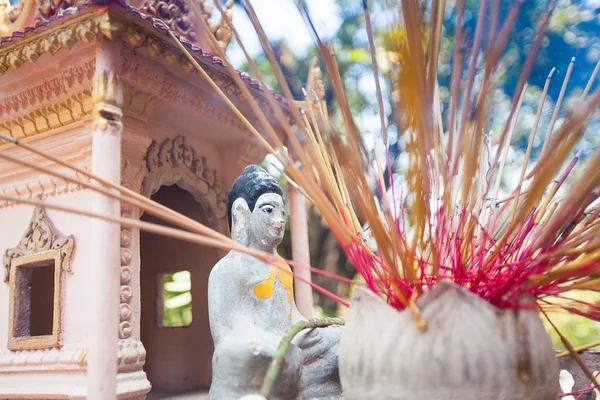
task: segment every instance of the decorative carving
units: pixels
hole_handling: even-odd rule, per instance
[[[72,92],[77,91],[82,89],[91,91],[91,80],[94,74],[95,60],[91,59],[87,61],[64,69],[64,71],[46,79],[17,93],[3,97],[0,101],[0,115],[4,120],[24,110],[30,110],[36,107],[47,106],[49,102],[56,102],[56,100],[66,100]]]
[[[163,56],[171,65],[175,64],[179,64],[186,73],[195,73],[202,79],[194,67],[184,55],[179,50],[164,43],[164,39],[149,33],[134,25],[129,25],[125,31],[125,34],[130,44],[135,47],[144,46],[152,56]],[[235,82],[229,77],[224,70],[222,73],[212,68],[206,68],[206,71],[219,87],[228,95],[238,97],[241,101],[245,101],[240,90]],[[180,100],[194,105],[198,110],[206,110],[209,112],[217,113],[211,103],[206,103],[198,99],[197,95],[190,96],[186,94],[181,94],[177,89],[177,85],[173,88],[169,88],[169,84],[174,85],[167,81],[164,85],[161,95],[163,98],[169,95],[169,91],[176,91],[170,95],[181,98]],[[261,109],[267,114],[271,114],[273,111],[265,96],[256,93],[256,99]],[[226,111],[221,111],[223,120],[229,119],[234,123],[238,124],[241,129],[245,129],[242,123],[232,114]],[[251,83],[252,90],[261,88]],[[247,80],[249,79],[248,75],[242,73],[242,77]],[[215,58],[214,63],[218,64],[223,62]],[[283,112],[288,112],[285,108]]]
[[[163,85],[161,97],[165,100],[185,107],[201,115],[209,116],[220,121],[220,122],[242,131],[247,131],[247,129],[239,119],[230,112],[218,108],[213,104],[204,100],[192,91],[188,91],[181,88],[181,86],[176,83],[166,79]]]
[[[246,141],[243,147],[242,154],[238,162],[244,165],[255,164],[259,164],[265,159],[266,152],[259,143],[253,138]]]
[[[69,193],[75,191],[82,190],[84,187],[79,184],[73,184],[62,180],[58,178],[51,177],[43,180],[20,185],[10,189],[2,189],[3,194],[22,198],[33,198],[41,195],[45,197],[50,197],[64,193]],[[0,203],[0,209],[15,205],[14,202],[5,201]],[[89,183],[90,179],[79,175],[79,179],[83,179]]]
[[[11,4],[10,0],[0,0],[0,36],[7,36],[16,31],[23,30],[28,21],[30,21],[30,15],[34,12],[36,5],[34,0],[19,0],[17,4]]]
[[[42,208],[36,207],[30,223],[17,247],[8,250],[4,253],[3,262],[5,273],[4,282],[10,282],[9,291],[9,327],[8,348],[12,350],[35,349],[60,346],[61,342],[62,329],[61,302],[64,271],[72,272],[70,266],[75,244],[73,235],[65,236],[59,232]],[[31,293],[26,289],[31,283],[31,277],[34,270],[48,265],[53,265],[53,305],[51,333],[32,336],[31,331],[30,311]]]
[[[133,291],[131,287],[131,281],[133,277],[132,270],[134,235],[138,236],[138,231],[134,231],[129,227],[122,227],[120,241],[121,249],[120,300],[120,313],[119,338],[123,340],[131,338],[132,332],[132,310],[130,302],[133,296]],[[134,191],[138,191],[147,168],[141,163],[133,162],[122,156],[121,163],[121,181],[124,186]],[[124,218],[137,218],[139,211],[128,204],[123,203],[121,207],[121,216]],[[139,369],[144,364],[142,359]]]
[[[0,123],[0,133],[10,136],[17,139],[24,137],[29,137],[71,124],[80,121],[92,112],[93,108],[92,96],[90,90],[86,90],[76,94],[61,102],[39,108],[28,113],[10,120],[6,120]]]
[[[179,64],[186,73],[198,73],[190,62],[178,49],[167,43],[165,35],[158,35],[147,32],[132,22],[122,22],[111,16],[111,11],[99,15],[95,14],[81,19],[74,19],[63,23],[58,27],[54,27],[30,38],[24,43],[20,40],[4,43],[0,49],[0,75],[4,73],[10,68],[16,69],[26,62],[34,62],[44,53],[54,54],[63,47],[70,48],[79,40],[90,41],[99,33],[111,38],[124,35],[133,47],[144,46],[151,55],[164,57],[170,65]],[[222,61],[207,55],[209,66],[206,70],[213,80],[229,95],[238,97],[241,101],[245,101],[240,90],[222,67]],[[196,95],[185,94],[180,100],[199,111],[205,112],[242,129],[246,129],[234,115],[227,111],[219,111],[211,104],[198,100]],[[247,75],[242,73],[242,77],[250,86],[261,109],[268,114],[273,112],[265,96],[260,93],[262,89],[256,82],[252,82]],[[217,25],[218,34],[222,41],[226,36],[223,30],[227,24]],[[285,107],[283,112],[288,113]]]
[[[123,105],[123,113],[127,116],[136,118],[141,120],[147,122],[151,116],[154,105],[154,101],[155,97],[131,86],[125,86],[123,92],[124,96]]]
[[[134,58],[125,57],[121,69],[123,80],[134,82],[140,86],[144,86],[145,92],[158,96],[162,96],[162,87],[165,80],[165,71],[142,64]]]
[[[170,28],[191,41],[198,41],[199,35],[193,21],[193,15],[184,1],[180,0],[146,0],[141,9],[141,11],[164,21]],[[213,7],[207,4],[205,0],[199,0],[199,7],[208,26],[211,32],[215,37],[221,48],[225,50],[230,42],[232,37],[232,31],[227,21],[231,22],[232,18],[232,12],[233,0],[228,0],[224,7],[224,12],[225,16],[221,15],[219,22],[215,23],[211,22],[212,11]]]
[[[65,10],[71,7],[78,7],[86,4],[90,4],[92,2],[89,0],[41,0],[36,17],[35,18],[35,22],[44,21],[48,21],[50,17],[55,16],[62,15]]]
[[[123,320],[128,320],[130,319],[132,314],[132,310],[130,305],[125,303],[122,303],[120,306],[120,319]]]
[[[70,264],[74,249],[74,237],[61,234],[56,228],[44,210],[39,207],[35,207],[34,213],[28,226],[18,245],[16,247],[6,250],[3,257],[4,275],[4,283],[9,282],[11,265],[14,260],[21,257],[52,251],[58,252],[60,258],[59,263],[56,268],[72,273]]]
[[[120,311],[119,338],[122,339],[128,339],[131,335],[131,318],[132,316],[130,303],[132,296],[132,290],[130,286],[132,277],[131,267],[130,266],[132,259],[132,253],[131,249],[132,241],[126,239],[131,237],[131,228],[123,227],[121,229],[121,270],[120,281],[121,285],[120,290]],[[127,212],[122,212],[122,217],[127,218],[132,218]]]
[[[119,336],[120,339],[128,339],[131,335],[132,331],[131,326],[131,318],[132,316],[130,303],[132,296],[132,290],[130,286],[132,275],[130,264],[131,262],[131,257],[123,258],[123,253],[127,252],[131,253],[129,246],[131,246],[131,241],[125,245],[121,244],[122,258],[120,282],[121,283],[120,292],[120,313]],[[122,237],[131,234],[130,228],[122,228]]]
[[[110,38],[116,37],[122,33],[124,26],[110,17],[109,13],[91,16],[83,20],[79,19],[67,22],[51,29],[40,34],[23,44],[19,40],[12,44],[8,43],[3,45],[0,52],[0,74],[5,73],[9,68],[18,69],[24,62],[34,62],[44,53],[54,54],[63,47],[70,48],[79,40],[90,41],[97,35],[101,33]]]
[[[228,0],[224,8],[224,12],[225,16],[222,15],[219,23],[217,27],[214,32],[216,38],[218,43],[224,52],[227,48],[233,35],[233,31],[231,27],[233,12],[232,13],[233,0]]]
[[[9,0],[0,0],[0,25],[8,25],[15,22],[19,17],[23,9],[24,4],[23,0],[20,0],[18,4],[12,5]]]
[[[131,190],[137,191],[139,188],[146,172],[146,167],[144,161],[132,161],[125,157],[122,157],[121,162],[121,177],[122,185],[126,187]],[[127,204],[122,204],[122,212],[130,212],[131,206]],[[121,240],[123,244],[123,235]]]
[[[172,29],[192,41],[196,41],[198,39],[198,35],[194,26],[190,10],[184,1],[180,0],[147,0],[141,8],[142,12],[146,13],[162,20]]]
[[[141,370],[145,362],[146,356],[146,351],[141,341],[132,339],[126,339],[124,340],[119,340],[118,345],[118,364],[119,372],[123,372],[135,370]]]
[[[130,337],[132,333],[132,327],[130,322],[128,321],[124,321],[119,323],[119,339],[126,339]]]
[[[0,351],[0,372],[9,372],[46,371],[50,368],[60,366],[60,370],[81,370],[86,368],[87,364],[87,348],[82,344],[70,344],[60,348],[14,351],[8,350]],[[141,369],[146,359],[146,351],[141,341],[132,339],[119,340],[117,350],[119,372],[124,372]]]
[[[142,194],[149,197],[153,194],[163,185],[177,184],[191,193],[194,197],[205,209],[209,222],[213,228],[227,234],[228,230],[226,216],[227,197],[223,190],[223,185],[217,175],[217,171],[207,167],[205,158],[197,156],[193,148],[185,143],[185,137],[179,136],[174,139],[167,139],[160,145],[155,141],[149,146],[145,159],[148,172],[144,178],[141,189]]]
[[[114,126],[121,130],[122,126],[121,120],[122,116],[121,106],[123,103],[123,91],[121,82],[121,78],[117,75],[111,72],[103,70],[95,75],[93,82],[92,100],[94,104],[94,108],[92,113],[93,121],[93,129],[105,130],[110,126]]]
[[[132,272],[130,268],[128,267],[123,266],[121,269],[120,280],[121,284],[125,285],[128,284],[131,280],[132,276]]]
[[[122,303],[128,303],[132,297],[132,291],[130,287],[125,285],[122,285],[120,291],[120,296]]]
[[[213,34],[222,50],[225,51],[230,43],[233,33],[231,25],[233,15],[232,8],[234,1],[232,0],[227,0],[227,1],[223,8],[224,13],[222,13],[218,23],[212,23],[210,20],[212,13],[212,6],[207,5],[205,0],[199,0],[206,21],[212,34]]]
[[[60,365],[60,369],[80,370],[85,366],[87,350],[83,344],[69,344],[60,348],[14,351],[8,350],[0,351],[0,372],[12,372],[17,371],[21,372],[32,371],[42,371]]]

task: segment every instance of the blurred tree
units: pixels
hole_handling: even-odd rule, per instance
[[[574,347],[577,347],[600,340],[600,324],[582,317],[562,312],[558,313],[548,313],[551,320]],[[556,348],[566,349],[560,338],[545,318],[542,318],[545,326]],[[569,295],[570,298],[586,301],[590,303],[596,303],[600,302],[600,294],[591,295],[578,292]]]
[[[547,75],[552,68],[556,67],[558,80],[564,77],[572,57],[577,57],[567,94],[574,90],[582,90],[600,57],[600,4],[588,1],[559,0],[555,9],[547,32],[529,80],[529,85],[543,87]],[[500,81],[501,88],[507,95],[512,96],[520,72],[536,32],[536,25],[546,8],[547,0],[524,1],[502,61],[505,72]],[[442,86],[449,87],[451,58],[454,43],[451,39],[455,32],[456,8],[447,8],[443,34],[447,38],[442,41],[442,53],[439,79]],[[470,50],[476,28],[477,17],[480,2],[476,0],[467,0],[465,9],[463,29],[469,36],[468,46]],[[509,0],[500,0],[499,27],[503,23],[513,2]],[[549,90],[550,99],[557,100],[561,85],[553,85]],[[487,50],[489,42],[489,29],[483,29],[482,51]],[[491,25],[490,4],[488,4],[486,26]]]

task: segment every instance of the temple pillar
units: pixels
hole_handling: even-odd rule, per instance
[[[117,349],[119,317],[120,263],[120,225],[96,219],[91,226],[91,233],[94,244],[89,260],[90,276],[90,297],[89,344],[87,369],[88,379],[87,400],[115,400],[117,383]],[[96,59],[96,68],[93,84],[93,99],[94,105],[92,125],[92,173],[114,183],[120,183],[121,165],[121,149],[122,117],[121,106],[123,101],[122,88],[119,76],[121,61],[121,40],[99,37],[97,42]],[[120,217],[120,202],[95,192],[92,206],[93,212],[114,217]]]
[[[310,253],[306,209],[306,199],[303,194],[295,188],[290,186],[288,191],[288,195],[290,204],[290,224],[292,248],[292,255],[293,261],[301,265],[310,266]],[[305,318],[312,318],[313,314],[313,303],[312,286],[295,278],[294,283],[295,301],[298,309]],[[295,274],[311,282],[311,272],[307,269],[293,267],[293,270]]]

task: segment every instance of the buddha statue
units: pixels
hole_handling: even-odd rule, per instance
[[[295,323],[304,319],[295,305],[293,294],[293,280],[291,275],[253,257],[237,251],[231,251],[218,262],[211,272],[208,285],[208,300],[210,327],[215,347],[213,358],[213,378],[209,396],[210,400],[234,400],[251,393],[258,393],[276,349],[287,329]],[[295,337],[287,353],[273,393],[273,399],[343,399],[338,372],[338,349],[343,327],[306,329]],[[229,194],[228,205],[228,215],[232,238],[247,247],[276,255],[276,249],[282,240],[285,230],[283,197],[281,187],[265,170],[255,165],[247,167],[234,183]],[[289,270],[289,266],[281,259],[280,266]]]

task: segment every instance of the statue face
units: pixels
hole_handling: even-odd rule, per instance
[[[251,242],[258,243],[263,250],[270,250],[275,248],[282,240],[285,232],[284,207],[282,196],[275,193],[265,193],[259,197],[250,217],[249,230]]]
[[[252,248],[267,252],[273,252],[282,240],[285,232],[284,207],[284,203],[281,195],[274,193],[265,193],[258,198],[255,205],[254,210],[250,212],[247,202],[242,198],[238,198],[234,203],[232,209],[233,218],[232,237],[237,241]]]

